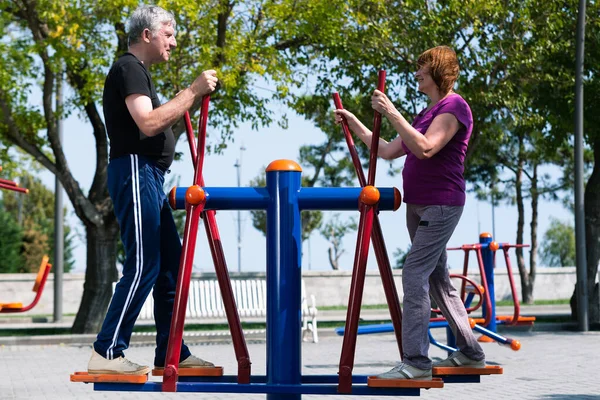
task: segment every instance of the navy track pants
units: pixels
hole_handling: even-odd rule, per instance
[[[154,287],[154,314],[157,332],[154,365],[160,367],[164,366],[171,322],[181,250],[181,243],[168,202],[163,190],[164,178],[164,171],[151,160],[137,155],[128,155],[110,161],[108,168],[108,187],[121,232],[121,237],[126,253],[126,260],[123,266],[123,275],[116,287],[101,330],[94,345],[94,350],[107,359],[113,359],[124,355],[124,350],[128,348],[134,324],[147,297]],[[184,360],[191,354],[186,345],[182,344],[180,360]]]

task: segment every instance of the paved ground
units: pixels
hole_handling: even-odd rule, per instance
[[[600,331],[582,334],[573,332],[516,332],[511,336],[521,341],[522,349],[518,352],[493,344],[484,344],[488,362],[504,366],[504,375],[483,377],[481,384],[446,384],[445,388],[420,392],[423,399],[467,399],[476,397],[482,399],[600,399]],[[226,395],[222,394],[152,393],[139,394],[133,393],[93,392],[93,385],[69,383],[69,373],[85,369],[92,349],[88,346],[64,345],[2,345],[0,349],[0,399],[139,399],[224,399],[265,399],[266,395]],[[358,374],[378,373],[386,370],[398,360],[397,349],[392,334],[359,336],[354,372]],[[342,337],[324,335],[319,344],[303,343],[303,374],[337,374]],[[235,361],[232,346],[224,343],[192,344],[192,351],[198,355],[223,365],[227,374],[235,373]],[[266,345],[261,340],[248,345],[253,364],[253,374],[265,374]],[[148,363],[152,361],[153,347],[146,345],[135,345],[126,352],[128,357],[135,361]],[[441,350],[434,348],[430,352],[433,358],[445,356]],[[348,397],[347,398],[375,399],[379,397]],[[304,396],[305,399],[316,399],[320,396]]]

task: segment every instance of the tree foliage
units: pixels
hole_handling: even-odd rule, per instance
[[[40,180],[26,171],[21,171],[18,178],[20,186],[29,189],[29,193],[25,194],[9,191],[2,191],[3,205],[0,212],[8,215],[7,220],[15,222],[20,229],[11,236],[5,236],[4,240],[19,244],[20,266],[13,272],[38,272],[40,261],[44,255],[48,255],[52,263],[55,263],[54,258],[54,193],[44,186]],[[73,248],[73,237],[71,228],[68,224],[64,224],[64,271],[68,272],[74,267]],[[66,215],[66,209],[63,209],[63,219]]]
[[[545,265],[552,267],[574,266],[576,261],[575,244],[575,236],[573,223],[561,221],[552,217],[549,229],[545,232],[542,244],[540,248],[540,255]]]

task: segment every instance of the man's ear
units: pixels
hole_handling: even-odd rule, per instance
[[[142,34],[142,38],[145,42],[150,43],[151,39],[151,34],[150,30],[146,28],[143,32]]]

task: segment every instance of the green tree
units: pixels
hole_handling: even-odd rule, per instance
[[[10,214],[22,229],[21,252],[24,264],[19,267],[19,272],[35,272],[39,270],[40,261],[44,255],[48,255],[52,263],[54,263],[54,193],[44,186],[41,180],[30,174],[25,168],[15,172],[21,186],[29,189],[29,193],[25,194],[9,191],[3,191],[5,211]],[[74,266],[75,261],[73,257],[73,237],[71,227],[65,223],[64,228],[64,271],[69,272]],[[66,215],[66,207],[63,211],[63,219]]]
[[[409,244],[406,250],[402,250],[401,248],[397,248],[393,255],[394,256],[396,261],[394,267],[394,269],[402,269],[403,267],[411,247]]]
[[[23,258],[21,252],[23,233],[20,226],[12,215],[5,211],[2,201],[0,199],[0,269],[0,273],[14,273],[19,272],[23,265]]]
[[[572,223],[566,222],[551,218],[551,223],[544,235],[543,242],[540,249],[540,256],[546,266],[555,267],[574,266],[576,260],[574,227]]]
[[[87,250],[84,294],[73,327],[75,333],[98,332],[112,292],[112,284],[117,278],[116,263],[118,228],[106,186],[108,155],[107,136],[98,103],[107,69],[116,56],[126,50],[125,18],[140,4],[138,0],[79,1],[74,3],[42,0],[0,0],[0,46],[3,56],[0,60],[0,139],[3,143],[20,147],[60,180],[86,232]],[[210,124],[221,137],[210,137],[212,150],[219,151],[238,125],[249,120],[255,128],[275,121],[270,102],[288,98],[292,87],[302,86],[317,54],[321,53],[339,39],[338,27],[348,25],[346,14],[332,11],[344,8],[344,0],[315,1],[273,0],[246,1],[208,0],[193,2],[181,0],[160,0],[156,3],[173,12],[177,22],[178,47],[173,51],[173,62],[153,69],[157,90],[163,99],[171,98],[204,69],[218,69],[222,87],[213,97]],[[73,113],[88,122],[95,141],[96,166],[92,186],[85,191],[74,178],[58,138],[57,120]],[[56,86],[64,71],[69,88],[64,108],[53,107]],[[257,81],[267,81],[277,90],[267,95],[254,87]],[[184,130],[181,121],[173,128],[177,138]],[[41,92],[41,108],[39,99],[29,99],[35,89]]]
[[[340,213],[335,213],[328,221],[325,225],[320,228],[320,233],[331,245],[328,250],[329,261],[333,270],[340,270],[339,259],[344,253],[345,251],[342,246],[343,237],[350,232],[353,232],[357,230],[357,226],[356,219],[352,217],[345,221],[340,221]]]

